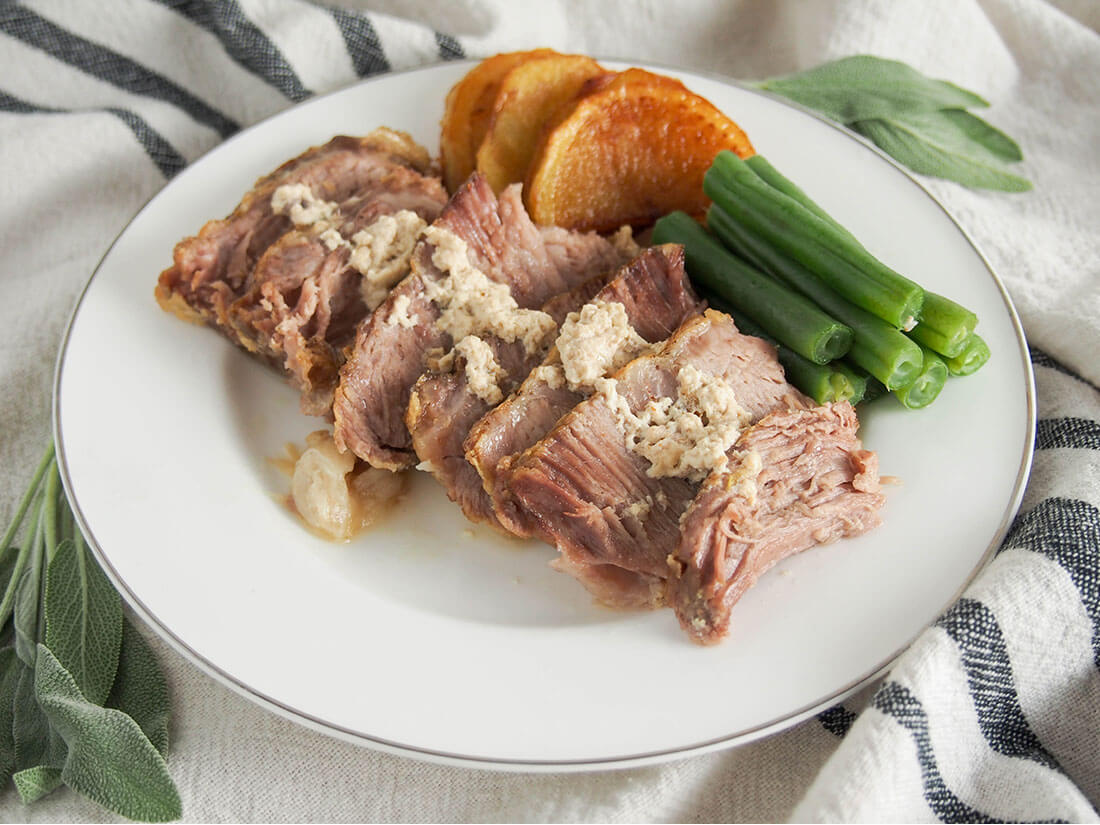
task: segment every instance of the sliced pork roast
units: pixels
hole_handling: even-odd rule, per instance
[[[515,388],[542,359],[542,349],[529,353],[521,341],[510,342],[488,333],[480,337],[480,343],[466,339],[457,345],[454,357],[448,359],[446,371],[428,370],[417,382],[410,395],[406,421],[421,468],[432,473],[469,519],[505,531],[497,519],[480,475],[465,457],[464,442],[472,426]],[[569,314],[592,299],[609,280],[610,272],[590,279],[576,288],[551,299],[541,308],[559,327]]]
[[[497,518],[506,529],[518,536],[532,536],[535,528],[533,522],[510,492],[510,466],[517,456],[547,434],[561,417],[593,392],[592,381],[619,367],[638,353],[638,344],[659,343],[668,338],[686,318],[701,313],[704,306],[695,294],[685,274],[682,246],[668,245],[649,248],[618,270],[614,277],[594,298],[594,302],[571,320],[572,338],[551,350],[541,368],[530,373],[513,396],[487,414],[473,427],[465,444],[466,458],[477,468]],[[621,306],[619,313],[610,312],[612,303]]]
[[[618,265],[623,258],[617,246],[595,233],[575,233],[555,227],[536,227],[524,211],[518,184],[505,189],[498,200],[484,178],[475,173],[454,195],[438,218],[426,231],[411,259],[412,274],[391,291],[388,298],[360,326],[341,372],[333,407],[336,443],[376,467],[399,470],[417,463],[404,419],[412,387],[426,370],[427,357],[434,349],[446,355],[465,335],[476,335],[497,323],[512,327],[506,338],[523,341],[529,351],[540,347],[553,330],[553,320],[538,310],[548,299]],[[503,296],[493,285],[504,287]]]
[[[669,560],[668,599],[689,637],[700,643],[715,643],[728,633],[731,608],[751,585],[776,562],[793,554],[842,537],[859,535],[879,524],[884,497],[879,490],[877,455],[863,448],[857,436],[858,418],[848,401],[806,410],[785,411],[768,415],[741,435],[726,467],[711,474],[684,517],[680,542]]]
[[[329,413],[345,348],[352,343],[358,323],[387,296],[390,288],[408,273],[409,257],[421,229],[439,215],[448,198],[439,179],[396,165],[384,176],[341,204],[320,204],[305,191],[298,193],[304,197],[290,208],[312,206],[310,218],[329,210],[335,214],[310,221],[302,220],[267,249],[257,263],[244,294],[230,307],[230,321],[246,348],[283,367],[302,394],[302,410],[308,414],[324,415]]]
[[[181,240],[174,249],[173,265],[160,274],[155,294],[162,307],[189,321],[208,324],[221,330],[235,342],[240,341],[228,318],[229,306],[242,295],[257,261],[269,246],[294,226],[290,216],[277,213],[272,207],[272,196],[281,185],[306,186],[317,198],[327,202],[342,202],[391,171],[394,166],[404,166],[426,173],[431,161],[426,151],[405,134],[382,128],[362,138],[338,136],[321,146],[313,147],[258,180],[228,217],[207,222],[197,235]]]
[[[659,582],[668,576],[667,556],[680,544],[680,519],[699,489],[708,452],[719,448],[719,458],[734,441],[740,428],[774,411],[809,408],[813,403],[787,383],[772,346],[759,338],[742,335],[728,316],[710,310],[689,319],[656,352],[635,359],[609,379],[597,379],[596,393],[567,413],[545,437],[511,463],[511,494],[533,519],[537,535],[558,548],[563,558],[560,568],[579,578],[599,599],[616,606],[660,605]],[[726,443],[703,443],[687,448],[671,439],[662,440],[657,423],[682,398],[715,396],[720,392],[731,393],[736,402],[725,399],[721,417],[712,411],[716,431],[721,423]],[[626,571],[615,582],[602,567],[609,564]],[[695,424],[707,424],[706,415],[695,414]]]
[[[411,242],[400,256],[402,237],[397,228],[414,234],[439,214],[448,198],[425,150],[405,134],[382,127],[362,138],[339,136],[298,156],[256,183],[229,217],[207,223],[197,235],[177,243],[173,265],[160,275],[155,295],[162,307],[184,319],[212,326],[236,343],[285,373],[302,394],[301,407],[308,414],[328,415],[345,347],[350,344],[357,324],[407,270]]]

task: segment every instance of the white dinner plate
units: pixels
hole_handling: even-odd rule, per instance
[[[499,768],[564,770],[641,764],[731,746],[783,729],[820,711],[880,674],[953,600],[999,544],[1019,504],[1033,449],[1034,391],[1024,336],[1006,291],[962,229],[918,183],[866,143],[805,111],[719,78],[665,69],[733,117],[764,154],[896,270],[974,309],[994,357],[977,375],[952,381],[931,408],[914,413],[885,398],[861,415],[864,444],[879,453],[882,472],[904,482],[888,489],[883,526],[862,537],[817,548],[778,564],[737,604],[725,643],[704,649],[687,641],[672,612],[617,612],[596,606],[576,582],[546,566],[556,553],[543,543],[505,540],[486,528],[469,524],[430,477],[416,473],[409,497],[392,517],[348,544],[329,543],[308,533],[283,504],[289,483],[271,462],[324,423],[299,413],[296,393],[278,377],[209,329],[188,325],[157,307],[152,290],[177,241],[231,211],[256,178],[308,147],[339,133],[363,134],[380,125],[401,128],[435,152],[445,92],[472,66],[466,61],[383,76],[293,107],[229,139],[178,175],[140,211],[107,252],[79,301],[60,354],[55,395],[55,432],[66,490],[97,558],[129,603],[186,657],[241,693],[304,724],[363,744],[422,758]]]

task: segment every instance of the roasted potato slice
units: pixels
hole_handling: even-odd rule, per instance
[[[548,56],[530,58],[508,71],[501,81],[493,107],[487,133],[476,154],[476,167],[485,177],[498,195],[509,183],[524,181],[544,124],[565,104],[574,99],[586,81],[608,73],[592,58],[580,55],[553,54]]]
[[[701,217],[708,203],[702,191],[702,177],[719,150],[730,149],[742,158],[754,154],[752,144],[739,126],[704,98],[691,92],[680,81],[640,69],[629,70],[589,81],[574,103],[566,106],[544,133],[528,173],[525,189],[526,205],[535,223],[557,225],[573,229],[612,230],[624,225],[646,226],[662,215],[677,209]]]
[[[488,129],[490,116],[502,80],[509,71],[530,58],[554,55],[555,51],[548,49],[533,50],[499,54],[481,61],[464,76],[448,93],[441,125],[441,159],[444,183],[448,191],[453,193],[475,168],[476,153]]]

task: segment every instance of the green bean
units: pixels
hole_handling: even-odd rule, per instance
[[[927,291],[920,321],[909,334],[914,340],[947,358],[952,358],[959,354],[978,322],[977,316],[972,311],[941,295]]]
[[[922,367],[920,372],[912,383],[905,387],[893,390],[894,394],[903,405],[910,409],[919,409],[927,406],[932,403],[942,390],[948,377],[948,369],[946,364],[940,356],[929,348],[921,346],[924,357]]]
[[[719,205],[712,205],[708,211],[708,226],[725,244],[736,252],[757,261],[762,270],[802,293],[832,316],[853,330],[852,346],[846,357],[852,362],[881,381],[891,390],[910,384],[920,370],[922,359],[919,346],[890,324],[848,301],[834,291],[812,272],[736,222]]]
[[[990,350],[986,342],[975,332],[970,335],[959,354],[946,360],[946,365],[952,376],[964,376],[969,375],[981,368],[990,358]]]
[[[704,193],[737,221],[807,267],[848,300],[901,329],[910,329],[917,321],[923,301],[923,291],[920,286],[892,270],[868,252],[846,232],[837,229],[833,222],[822,219],[792,198],[774,189],[758,177],[744,162],[731,152],[719,152],[704,178]]]
[[[845,400],[854,405],[862,400],[868,381],[868,376],[838,360],[823,365],[815,363],[771,339],[763,329],[750,318],[715,296],[708,295],[708,303],[715,308],[730,315],[738,328],[743,333],[768,340],[776,347],[777,357],[784,369],[788,381],[819,404]]]
[[[822,364],[844,355],[851,346],[852,330],[828,315],[804,296],[755,269],[731,253],[696,221],[683,212],[674,212],[657,221],[653,235],[653,243],[678,243],[684,246],[688,275],[705,290],[716,294],[752,318],[776,340],[815,363]]]

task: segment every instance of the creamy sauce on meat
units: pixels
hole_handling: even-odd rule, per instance
[[[702,371],[690,364],[679,369],[677,396],[649,400],[638,413],[634,412],[625,398],[618,391],[617,381],[611,378],[597,378],[595,388],[611,409],[630,449],[647,459],[651,465],[646,473],[652,477],[684,477],[698,482],[712,471],[726,465],[726,451],[734,444],[744,426],[751,422],[751,415],[738,403],[731,387],[722,378]]]
[[[333,227],[332,222],[337,218],[339,210],[338,204],[316,197],[308,185],[301,183],[285,184],[276,188],[271,197],[271,207],[273,213],[287,216],[296,227],[316,227],[320,233]]]
[[[565,385],[565,377],[564,372],[561,366],[557,364],[544,364],[535,368],[531,374],[531,380],[538,381],[544,383],[552,389],[559,389]]]
[[[351,239],[349,265],[364,276],[361,286],[362,296],[367,307],[372,310],[384,301],[392,287],[409,273],[411,256],[416,244],[427,224],[420,216],[410,210],[401,210],[393,214],[381,216],[369,226],[355,233]]]
[[[573,391],[591,391],[595,381],[616,371],[650,347],[648,342],[638,334],[631,324],[625,308],[620,302],[596,300],[584,305],[580,310],[569,314],[563,323],[555,344],[561,359],[564,378]]]
[[[751,504],[756,502],[758,490],[757,481],[763,466],[760,454],[753,449],[746,452],[738,453],[734,458],[736,464],[725,477],[724,482],[728,490],[738,487],[737,492]]]
[[[410,329],[415,327],[417,322],[417,316],[409,314],[409,309],[411,305],[411,299],[409,295],[403,294],[399,294],[395,298],[388,314],[383,322],[388,325],[395,325]]]
[[[647,494],[643,498],[633,502],[626,508],[625,512],[630,515],[639,520],[645,519],[650,513],[655,506],[662,508],[666,507],[668,503],[668,495],[662,490],[658,489],[655,494]]]
[[[455,353],[463,357],[465,363],[464,370],[468,385],[475,395],[491,405],[499,404],[503,399],[503,393],[499,385],[500,380],[506,376],[506,371],[499,365],[491,348],[486,342],[477,336],[470,335],[461,339],[454,348]]]
[[[273,213],[288,216],[296,227],[313,231],[330,252],[345,247],[349,252],[348,265],[363,276],[360,288],[364,302],[371,311],[384,301],[392,287],[409,273],[411,255],[427,223],[411,209],[381,216],[347,240],[340,232],[340,204],[317,198],[308,185],[299,183],[281,185],[272,193],[271,206]]]
[[[492,281],[469,261],[467,242],[448,230],[437,226],[428,226],[423,237],[434,246],[432,263],[446,275],[442,280],[426,282],[427,295],[441,309],[437,325],[457,342],[469,335],[478,336],[490,334],[509,342],[522,341],[527,352],[533,354],[544,346],[548,337],[557,329],[552,316],[538,310],[519,308],[507,285]]]

